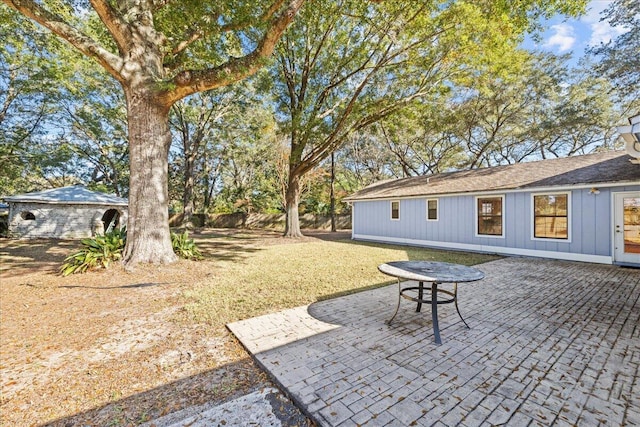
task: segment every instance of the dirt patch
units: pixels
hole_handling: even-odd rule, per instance
[[[211,277],[212,262],[221,259],[233,260],[267,245],[292,244],[310,239],[345,238],[348,234],[315,233],[301,240],[282,239],[276,232],[225,230],[202,230],[194,235],[207,258],[201,262],[182,261],[168,266],[142,266],[129,273],[117,265],[109,269],[63,278],[55,273],[65,257],[79,246],[73,241],[29,241],[0,239],[0,377],[2,392],[0,399],[0,424],[13,426],[54,425],[134,425],[186,407],[213,401],[222,401],[268,383],[266,378],[222,325],[194,324],[185,316],[183,292]]]

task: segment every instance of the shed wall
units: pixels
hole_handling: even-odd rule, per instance
[[[127,216],[127,208],[122,206],[90,205],[65,205],[38,203],[24,203],[16,202],[10,204],[9,227],[9,235],[13,237],[28,238],[84,238],[94,236],[94,225],[96,220],[100,220],[106,211],[110,209],[117,209],[120,213],[120,225],[126,224]],[[31,212],[36,219],[31,220],[22,218],[22,212]]]
[[[353,203],[353,238],[358,239],[429,246],[510,254],[550,256],[554,254],[574,254],[579,256],[557,256],[563,259],[580,259],[598,262],[606,262],[606,257],[612,257],[612,192],[640,191],[640,184],[609,188],[599,187],[600,194],[591,194],[588,188],[546,191],[518,192],[504,193],[503,237],[477,236],[476,229],[475,195],[451,196],[438,196],[438,221],[426,221],[426,203],[427,197],[400,199],[400,220],[391,220],[391,200],[357,201]],[[566,241],[533,239],[532,194],[547,194],[570,191],[570,208],[569,215],[570,239]]]

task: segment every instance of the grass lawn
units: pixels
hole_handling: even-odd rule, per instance
[[[377,265],[394,260],[438,260],[470,265],[492,260],[495,256],[353,242],[347,233],[313,233],[302,239],[284,239],[276,232],[241,230],[205,230],[193,236],[204,254],[204,259],[198,262],[182,260],[166,266],[138,266],[131,272],[116,263],[108,269],[63,277],[56,273],[65,257],[77,249],[78,243],[73,241],[0,239],[0,377],[3,383],[0,398],[0,425],[22,426],[39,425],[61,426],[74,425],[135,425],[193,405],[222,401],[269,384],[267,379],[225,327],[226,323],[390,283],[394,280],[378,272]]]
[[[395,279],[378,272],[377,266],[385,262],[397,260],[430,260],[472,265],[499,258],[491,255],[437,250],[413,247],[356,242],[347,239],[331,241],[317,239],[293,244],[285,239],[279,239],[281,244],[264,246],[233,259],[216,259],[216,255],[212,254],[210,277],[199,285],[185,292],[188,302],[185,307],[194,320],[219,325],[313,302],[393,283]],[[218,238],[231,244],[244,237],[240,236],[227,236]]]

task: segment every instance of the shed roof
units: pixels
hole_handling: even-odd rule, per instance
[[[591,185],[609,183],[632,182],[640,184],[640,165],[633,164],[629,161],[633,158],[619,150],[599,153],[493,167],[390,180],[372,184],[346,198],[345,201],[452,194],[507,190],[528,189],[547,187],[566,187],[580,185]]]
[[[128,200],[114,195],[93,191],[81,185],[64,187],[4,197],[5,202],[26,202],[56,204],[94,204],[105,205],[128,206]]]

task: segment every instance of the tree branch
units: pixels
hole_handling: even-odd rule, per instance
[[[167,93],[165,101],[170,104],[191,94],[224,86],[236,82],[256,73],[272,53],[280,37],[292,21],[305,0],[289,0],[287,8],[278,16],[273,17],[262,39],[252,52],[242,57],[229,59],[226,63],[216,67],[204,70],[186,70],[178,74],[173,80],[176,88]]]
[[[193,43],[199,40],[208,33],[201,28],[197,26],[186,33],[182,41],[178,42],[175,47],[171,50],[171,54],[174,58],[189,47]],[[282,6],[285,0],[276,0],[265,12],[259,19],[262,22],[267,22]],[[238,30],[246,27],[247,23],[238,22],[232,23],[217,26],[217,31],[221,33]],[[217,22],[219,15],[208,17],[210,22]]]
[[[91,4],[101,20],[111,34],[121,53],[125,53],[128,51],[127,46],[127,40],[131,40],[131,33],[126,25],[116,13],[116,12],[105,0],[90,0]]]
[[[172,49],[171,53],[174,57],[185,50],[193,43],[201,38],[205,34],[202,30],[198,28],[191,31],[186,37],[186,38],[179,43]]]
[[[107,50],[90,37],[75,28],[69,24],[61,17],[53,13],[31,0],[2,0],[5,4],[32,19],[65,40],[82,53],[96,60],[115,78],[119,81],[123,81],[120,71],[124,63],[121,58]]]

